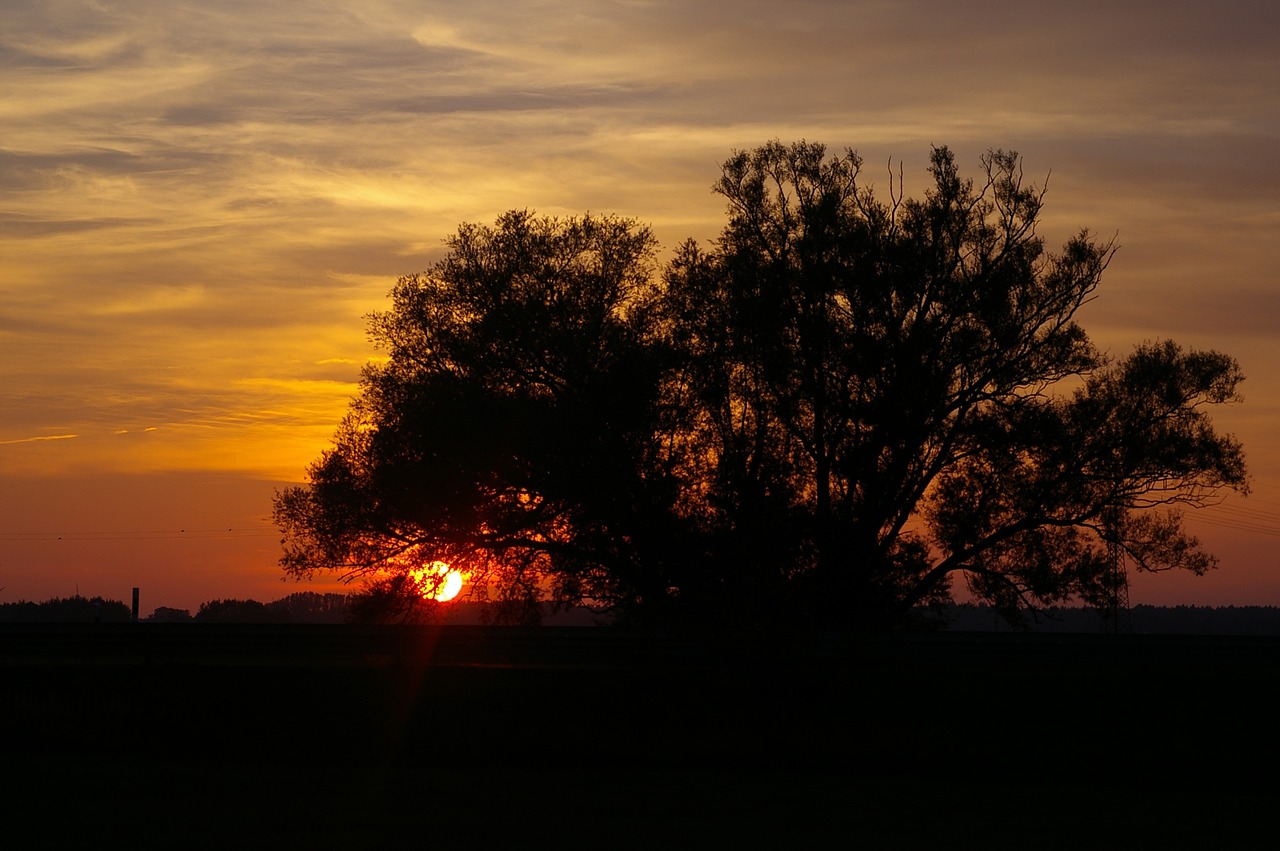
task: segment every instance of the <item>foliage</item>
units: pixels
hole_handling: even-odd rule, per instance
[[[193,617],[188,609],[180,609],[162,606],[157,608],[148,616],[144,620],[150,623],[185,623],[193,621]]]
[[[366,583],[359,593],[350,596],[346,621],[357,624],[428,624],[440,621],[440,604],[433,600],[425,599],[418,593],[416,585],[406,572],[390,576],[378,577]]]
[[[297,592],[273,601],[265,605],[284,622],[295,623],[343,623],[348,619],[349,595],[331,593]]]
[[[1093,296],[1115,249],[1082,231],[1052,254],[1036,231],[1044,191],[1025,183],[1017,154],[989,151],[978,183],[961,176],[949,149],[933,150],[930,188],[921,199],[905,198],[900,177],[883,200],[861,181],[861,160],[852,152],[829,158],[821,145],[773,143],[729,158],[714,189],[728,201],[728,224],[711,249],[686,242],[658,275],[651,233],[631,220],[590,216],[561,220],[509,212],[492,228],[465,224],[448,243],[449,255],[428,272],[399,279],[390,311],[371,317],[371,335],[390,358],[365,372],[361,392],[330,449],[310,470],[310,484],[278,494],[275,517],[285,533],[283,567],[293,577],[328,568],[384,581],[437,559],[469,572],[477,586],[507,601],[588,600],[639,620],[800,620],[875,628],[900,621],[915,607],[948,599],[952,577],[964,576],[974,594],[1010,611],[1077,598],[1100,603],[1111,591],[1118,553],[1138,570],[1208,570],[1214,562],[1183,529],[1177,510],[1247,486],[1241,446],[1213,430],[1205,408],[1238,399],[1239,367],[1227,356],[1150,342],[1120,361],[1099,354],[1074,317]]]
[[[668,591],[659,578],[665,554],[679,538],[668,535],[670,487],[657,459],[661,435],[654,430],[665,366],[657,331],[652,234],[632,221],[609,217],[553,220],[513,211],[492,228],[465,226],[449,241],[450,255],[429,273],[401,278],[392,293],[393,310],[371,317],[371,336],[391,355],[387,364],[366,369],[363,392],[338,432],[335,448],[310,469],[312,487],[286,491],[277,498],[276,517],[286,531],[284,566],[292,575],[305,575],[319,567],[339,567],[368,575],[387,567],[401,571],[440,560],[469,573],[473,585],[492,586],[507,608],[538,596],[548,582],[553,597],[661,601]]]
[[[68,598],[53,598],[39,603],[26,601],[0,604],[0,622],[21,623],[129,623],[132,619],[132,609],[122,601],[110,600],[97,596],[88,598],[76,595]]]
[[[264,604],[255,600],[212,600],[202,603],[194,618],[189,610],[160,606],[143,620],[152,623],[187,623],[192,621],[231,623],[345,623],[348,619],[349,595],[328,593],[298,592]]]
[[[287,623],[289,619],[287,613],[275,613],[266,604],[253,600],[227,599],[218,599],[204,602],[200,606],[193,619],[196,623],[219,623],[252,624]]]

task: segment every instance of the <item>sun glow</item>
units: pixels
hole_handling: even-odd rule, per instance
[[[410,570],[409,575],[418,587],[418,592],[425,598],[444,603],[453,599],[462,591],[463,578],[460,572],[454,570],[444,562],[437,561],[428,565]]]

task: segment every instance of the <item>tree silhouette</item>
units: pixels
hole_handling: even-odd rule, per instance
[[[202,603],[193,618],[194,622],[205,623],[265,624],[272,623],[288,623],[289,619],[287,612],[275,613],[265,604],[255,600],[227,599],[216,599]]]
[[[131,608],[121,601],[106,599],[100,596],[88,598],[77,595],[66,598],[53,598],[39,603],[27,601],[0,604],[0,622],[27,623],[126,623],[131,620]]]
[[[899,189],[884,203],[859,182],[862,163],[853,152],[827,160],[822,145],[774,143],[730,158],[715,189],[729,201],[729,223],[711,254],[686,244],[667,277],[690,358],[690,405],[701,424],[696,453],[717,459],[709,508],[736,543],[734,562],[767,561],[793,570],[805,606],[823,618],[850,617],[872,623],[946,593],[951,575],[963,571],[977,595],[1013,608],[1019,603],[1043,604],[1078,595],[1095,602],[1106,593],[1106,540],[1117,537],[1141,569],[1207,568],[1210,562],[1171,514],[1131,517],[1139,509],[1173,503],[1198,504],[1222,487],[1245,486],[1240,445],[1214,433],[1201,406],[1233,400],[1240,370],[1230,358],[1211,353],[1184,353],[1171,343],[1145,346],[1120,365],[1101,357],[1073,317],[1096,288],[1115,248],[1080,232],[1055,256],[1035,232],[1044,192],[1025,183],[1018,155],[994,150],[984,157],[982,184],[961,178],[950,150],[934,149],[930,170],[934,185],[922,200],[904,199]],[[1104,528],[1108,516],[1125,518],[1116,528]],[[1084,381],[1074,395],[1059,388]]]
[[[633,221],[608,217],[556,220],[509,212],[492,228],[464,224],[434,269],[398,281],[391,311],[372,317],[371,332],[390,360],[365,372],[361,393],[330,450],[310,469],[310,485],[278,494],[275,517],[285,533],[283,568],[298,577],[322,568],[383,577],[441,559],[466,570],[505,600],[595,601],[638,619],[764,621],[790,618],[877,628],[899,621],[919,604],[947,599],[953,576],[1006,611],[1078,597],[1097,602],[1108,593],[1109,551],[1118,546],[1139,570],[1208,569],[1214,562],[1183,530],[1176,507],[1201,504],[1225,488],[1246,489],[1240,444],[1214,431],[1204,407],[1234,400],[1241,374],[1229,357],[1150,342],[1118,362],[1098,353],[1074,317],[1095,292],[1115,247],[1081,232],[1054,255],[1035,231],[1044,191],[1025,183],[1017,154],[989,151],[978,183],[962,178],[949,149],[933,150],[930,188],[920,200],[904,198],[900,176],[884,201],[860,182],[861,161],[853,152],[829,158],[821,145],[774,143],[729,158],[714,189],[728,201],[728,224],[712,249],[686,242],[659,276],[651,234]]]
[[[339,430],[335,447],[310,470],[312,487],[290,489],[277,497],[276,518],[286,532],[284,566],[294,576],[327,566],[368,574],[387,568],[400,572],[439,560],[469,572],[472,585],[492,586],[506,607],[547,593],[559,600],[589,598],[609,604],[660,603],[670,591],[662,579],[663,564],[681,539],[669,509],[674,487],[660,457],[660,389],[666,374],[651,233],[631,220],[607,217],[555,220],[512,211],[491,228],[466,224],[449,242],[450,254],[427,274],[401,278],[392,293],[393,310],[371,317],[371,335],[391,356],[386,364],[366,370],[362,395]],[[379,599],[401,586],[383,583]]]
[[[162,606],[157,608],[148,616],[143,620],[153,623],[184,623],[191,622],[194,618],[189,610]]]
[[[349,597],[343,594],[322,594],[311,592],[300,592],[291,594],[266,604],[267,608],[283,622],[296,623],[343,623],[348,619]]]

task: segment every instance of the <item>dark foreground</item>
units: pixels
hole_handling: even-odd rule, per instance
[[[1141,840],[1216,847],[1267,844],[1280,763],[1280,725],[1273,691],[1280,672],[1280,640],[961,634],[865,639],[840,636],[745,638],[670,636],[591,629],[264,627],[141,624],[86,626],[0,625],[0,729],[4,750],[0,805],[7,847],[63,846],[71,842],[152,847],[326,847],[437,846],[698,847],[736,842],[758,847],[1108,847]]]

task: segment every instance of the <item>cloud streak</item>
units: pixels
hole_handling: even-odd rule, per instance
[[[58,435],[46,435],[4,440],[0,440],[0,445],[12,445],[48,441],[67,440],[79,437],[77,434],[62,434]]]

